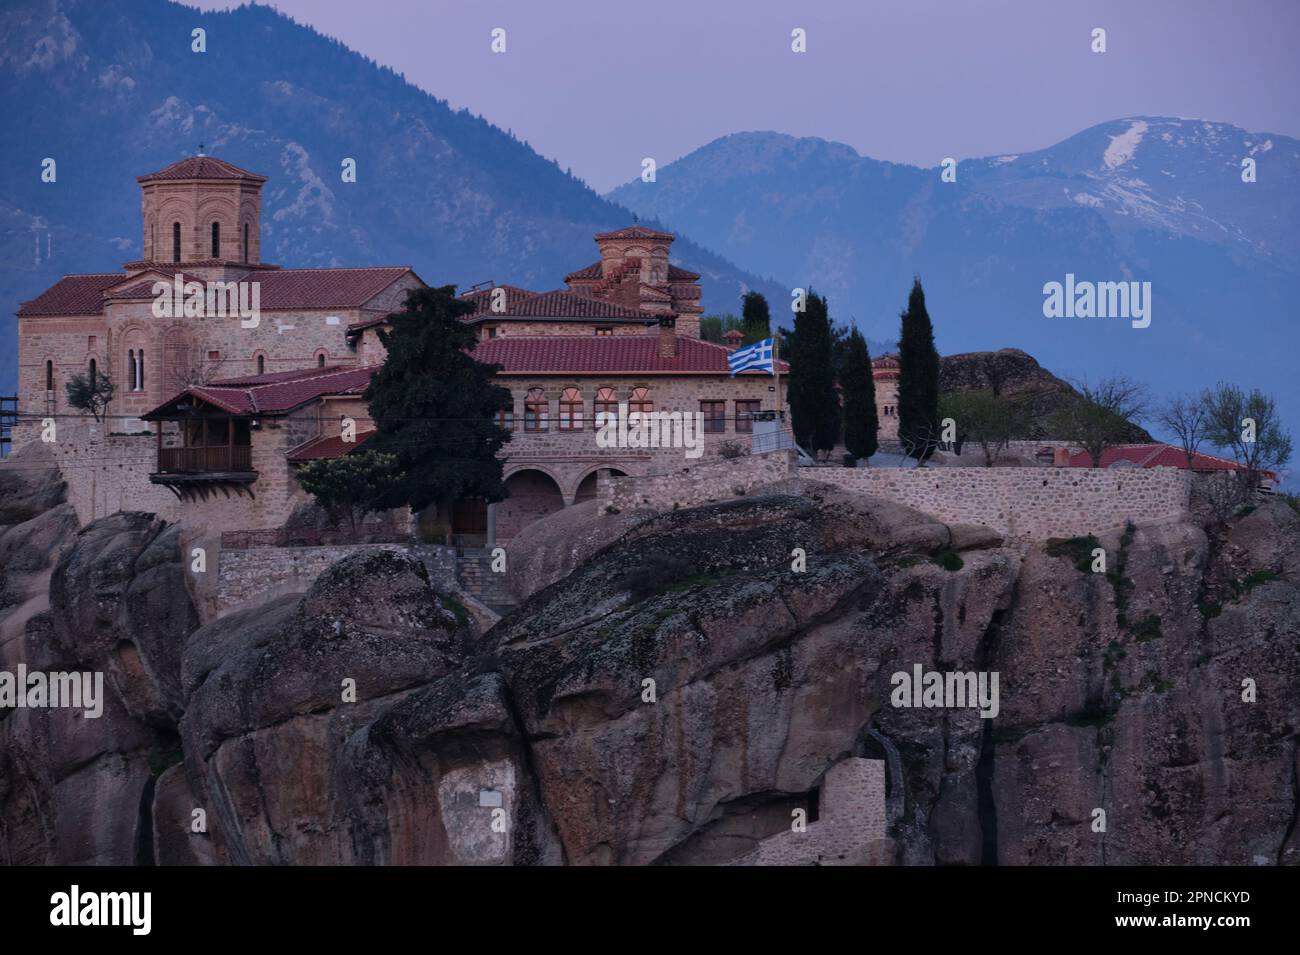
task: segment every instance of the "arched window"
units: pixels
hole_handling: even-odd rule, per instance
[[[137,366],[136,371],[136,376],[137,390],[141,391],[145,391],[145,353],[143,349],[138,349],[136,355]]]
[[[130,391],[137,391],[136,373],[137,369],[136,359],[134,350],[128,350],[128,386]]]
[[[172,231],[173,257],[173,262],[178,264],[181,260],[181,226],[179,222],[174,222]]]
[[[533,388],[528,391],[525,402],[525,431],[532,432],[543,432],[549,430],[549,410],[548,403],[541,388]]]
[[[95,387],[97,380],[97,364],[95,359],[91,358],[89,362],[89,382],[92,389]]]
[[[211,226],[211,253],[213,258],[220,258],[220,222],[214,221]]]
[[[243,226],[242,249],[242,261],[246,263],[249,259],[249,225],[246,221]]]
[[[559,402],[559,430],[564,431],[582,430],[584,425],[584,402],[581,392],[576,388],[566,388],[562,393]]]
[[[260,354],[256,358],[257,372],[259,376],[265,374],[265,356]]]
[[[616,393],[613,388],[599,388],[594,399],[593,407],[594,421],[597,427],[602,426],[602,421],[608,426],[617,426],[618,405]],[[602,414],[609,415],[604,419],[600,418]]]
[[[317,354],[317,361],[318,367],[324,368],[325,362],[326,357],[325,353],[322,352]]]
[[[47,360],[45,363],[45,374],[46,382],[45,387],[47,391],[54,391],[54,373],[52,360]]]
[[[640,387],[632,390],[629,400],[629,412],[632,413],[638,412],[649,413],[653,412],[654,408],[653,402],[649,397],[648,388]]]

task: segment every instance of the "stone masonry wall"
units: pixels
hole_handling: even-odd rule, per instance
[[[799,865],[891,865],[894,859],[893,842],[887,836],[884,761],[849,757],[832,766],[825,775],[819,797],[819,815],[817,821],[806,824],[805,831],[788,830],[766,838],[753,850],[731,864],[738,865],[780,866]]]
[[[791,452],[775,452],[770,454],[747,455],[733,459],[723,459],[676,470],[669,473],[633,478],[613,478],[599,485],[598,496],[605,507],[614,507],[620,510],[643,508],[670,509],[676,506],[691,506],[734,497],[753,488],[785,480],[791,475],[792,457]]]
[[[366,544],[360,545],[305,547],[254,547],[246,549],[223,549],[220,554],[217,611],[219,615],[237,607],[283,593],[303,592],[332,564],[350,555],[369,550],[387,550],[415,554],[424,562],[434,589],[444,593],[457,590],[455,548],[428,545],[413,546],[402,544]]]
[[[1146,469],[1020,468],[962,468],[828,468],[808,471],[805,476],[866,494],[890,499],[924,512],[946,523],[978,524],[988,526],[1011,538],[1039,539],[1080,536],[1124,525],[1128,521],[1147,523],[1186,517],[1191,486],[1187,472],[1169,468]]]
[[[635,479],[614,478],[600,486],[603,505],[620,508],[689,506],[727,498],[795,475],[910,506],[946,523],[979,524],[993,528],[1009,538],[1041,539],[1080,536],[1123,525],[1127,521],[1150,523],[1187,517],[1190,497],[1190,477],[1179,469],[1096,469],[1035,467],[869,468],[810,468],[793,471],[789,455],[767,454],[709,463],[689,470]]]

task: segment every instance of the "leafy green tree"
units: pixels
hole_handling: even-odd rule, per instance
[[[788,398],[796,442],[810,453],[828,452],[835,446],[840,430],[840,408],[834,384],[831,326],[825,298],[809,290],[804,311],[796,314],[793,331],[790,336],[789,352],[782,355],[790,364]]]
[[[992,467],[1001,451],[1007,448],[1011,441],[1027,436],[1031,426],[1029,417],[1023,405],[1011,398],[997,394],[990,390],[946,393],[940,400],[940,418],[951,418],[956,426],[958,454],[963,443],[972,442],[979,446],[983,454],[986,467]]]
[[[939,416],[939,358],[934,342],[933,328],[926,307],[923,288],[917,277],[910,292],[907,308],[902,312],[899,342],[898,434],[905,453],[923,464],[932,455],[938,444],[941,431]]]
[[[762,294],[755,291],[750,291],[745,293],[742,299],[742,324],[741,331],[745,334],[742,344],[748,345],[771,337],[770,311],[767,300]]]
[[[1059,437],[1079,446],[1089,454],[1093,468],[1099,468],[1105,448],[1124,442],[1133,424],[1147,415],[1148,397],[1145,387],[1123,376],[1111,376],[1094,386],[1086,382],[1076,383],[1077,394],[1061,405],[1052,418],[1052,427]]]
[[[397,481],[398,460],[393,454],[359,449],[338,458],[312,461],[300,466],[296,473],[299,482],[325,511],[333,525],[337,526],[345,520],[354,533],[366,514],[383,510],[378,505],[381,498]]]
[[[855,327],[848,332],[839,378],[843,397],[844,443],[849,453],[860,459],[868,458],[878,450],[878,432],[879,426],[871,358],[866,340]]]
[[[418,511],[435,504],[440,514],[449,514],[454,501],[466,496],[480,496],[494,502],[505,496],[499,451],[511,436],[497,422],[498,413],[511,407],[511,393],[493,381],[501,366],[477,362],[472,356],[476,335],[460,318],[473,312],[475,306],[455,297],[453,285],[439,288],[418,288],[409,292],[402,310],[388,316],[390,328],[378,334],[388,353],[384,365],[375,373],[364,395],[377,432],[367,445],[371,450],[393,455],[397,462],[394,482],[376,495],[376,509],[406,506]]]
[[[1246,471],[1247,485],[1251,488],[1257,487],[1265,471],[1275,471],[1288,464],[1292,453],[1292,438],[1283,427],[1273,397],[1253,388],[1248,394],[1236,385],[1221,383],[1203,394],[1206,417],[1205,435],[1216,446],[1230,451]]]
[[[725,344],[724,334],[732,330],[742,330],[742,320],[732,314],[723,315],[710,315],[702,316],[700,320],[700,335],[702,340],[720,344]]]
[[[70,406],[79,410],[91,413],[98,423],[104,418],[107,407],[114,395],[115,387],[109,376],[101,372],[93,372],[86,375],[75,373],[66,384],[67,399]]]

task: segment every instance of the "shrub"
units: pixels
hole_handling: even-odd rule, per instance
[[[719,455],[724,459],[731,460],[739,458],[748,454],[747,449],[739,442],[729,440],[722,443],[719,447]]]
[[[961,569],[965,565],[960,555],[953,551],[947,550],[936,555],[933,559],[936,564],[951,572],[955,572]]]

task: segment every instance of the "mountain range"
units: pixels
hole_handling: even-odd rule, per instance
[[[199,149],[269,177],[263,192],[263,260],[287,266],[411,265],[426,282],[464,287],[486,280],[540,289],[560,288],[564,275],[597,259],[593,233],[630,224],[632,217],[509,132],[422,91],[394,72],[263,5],[207,14],[163,0],[11,0],[0,13],[0,105],[9,142],[0,157],[0,393],[13,392],[16,367],[16,308],[66,273],[111,271],[141,256],[140,198],[135,180]],[[781,296],[784,291],[681,237],[673,246],[673,263],[701,272],[705,306],[711,310],[739,312],[739,295],[750,288]],[[341,162],[356,159],[357,182],[342,183]],[[191,30],[206,30],[206,53],[191,51]],[[41,181],[42,161],[55,158],[57,181]]]
[[[716,140],[659,169],[655,182],[630,181],[607,197],[686,233],[723,255],[790,287],[810,286],[828,296],[833,316],[853,320],[874,339],[894,338],[913,275],[921,276],[941,353],[1020,347],[1059,375],[1094,381],[1117,372],[1148,383],[1157,396],[1231,380],[1275,394],[1293,433],[1300,430],[1300,377],[1295,373],[1295,305],[1300,286],[1300,142],[1284,135],[1249,132],[1224,123],[1137,115],[1095,126],[1040,151],[958,161],[954,181],[944,181],[942,164],[928,169],[870,159],[844,144],[767,132],[736,133]],[[1070,276],[1081,282],[1151,282],[1151,325],[1142,329],[1123,319],[1044,317],[1044,286]],[[1245,159],[1254,160],[1255,182],[1243,182]]]

